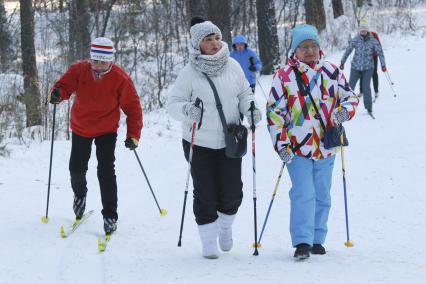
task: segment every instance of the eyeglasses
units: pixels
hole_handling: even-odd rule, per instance
[[[310,45],[300,46],[298,47],[301,51],[305,53],[309,51],[310,50],[315,51],[319,50],[319,46],[316,44],[312,44],[314,45]]]

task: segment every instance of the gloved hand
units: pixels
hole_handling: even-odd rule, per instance
[[[383,66],[382,69],[383,72],[386,72],[387,70],[386,66]]]
[[[55,88],[53,91],[48,94],[48,99],[49,103],[54,104],[59,104],[61,101],[60,94],[60,90],[59,88]]]
[[[250,65],[248,68],[250,71],[255,72],[257,71],[257,69],[255,65]]]
[[[253,111],[253,115],[254,125],[256,125],[260,122],[262,118],[262,114],[260,110],[256,108]],[[247,117],[247,120],[250,126],[252,125],[252,122],[251,111],[249,110],[246,117]]]
[[[190,104],[187,104],[184,111],[186,116],[192,121],[198,123],[196,124],[200,123],[202,115],[202,109],[194,104],[188,103]]]
[[[340,68],[342,70],[344,70],[344,65],[345,64],[341,63]]]
[[[137,148],[138,146],[138,140],[134,138],[128,137],[125,141],[125,147],[131,150],[133,150]]]
[[[331,119],[334,125],[338,125],[344,122],[349,120],[349,115],[348,111],[344,108],[340,109],[342,110],[340,112],[337,108],[333,110],[331,117]]]
[[[294,156],[293,151],[292,153],[291,148],[287,145],[278,152],[279,156],[284,163],[290,163],[291,161]]]

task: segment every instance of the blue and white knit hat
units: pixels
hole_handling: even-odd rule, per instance
[[[95,39],[94,39],[91,44],[90,57],[92,60],[104,61],[105,62],[110,62],[114,60],[115,49],[114,48],[113,43],[110,39],[103,37],[99,37]]]

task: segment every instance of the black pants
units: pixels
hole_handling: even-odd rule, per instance
[[[72,132],[72,146],[69,167],[71,178],[71,183],[74,194],[78,197],[82,197],[86,195],[87,189],[86,173],[88,169],[88,162],[90,158],[92,142],[95,139],[97,161],[98,159],[97,173],[100,186],[101,196],[103,207],[102,213],[104,217],[113,218],[117,219],[117,187],[114,161],[115,163],[115,158],[114,154],[117,135],[116,133],[111,133],[96,137],[90,138],[83,137]]]
[[[197,224],[201,225],[214,222],[218,218],[217,211],[230,215],[236,214],[242,201],[243,195],[242,189],[243,185],[241,178],[241,159],[231,159],[226,157],[224,148],[217,150],[198,146],[194,146],[191,167],[191,174],[193,179],[194,193],[193,209]],[[190,148],[190,143],[183,139],[183,146],[185,157],[188,160]]]
[[[378,57],[373,57],[374,63],[374,68],[372,77],[373,83],[373,85],[375,93],[377,93],[379,92],[379,88],[378,71]],[[360,93],[362,93],[362,80],[360,80]]]

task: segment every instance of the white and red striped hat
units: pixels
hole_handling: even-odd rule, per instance
[[[90,55],[92,60],[104,61],[105,62],[110,62],[114,60],[115,49],[114,48],[113,43],[110,39],[103,37],[98,37],[92,41],[91,46]]]

